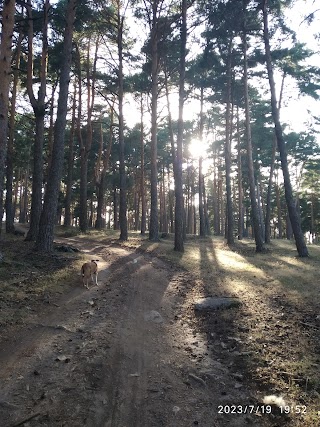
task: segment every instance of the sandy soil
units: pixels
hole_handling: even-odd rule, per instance
[[[80,276],[75,277],[73,289],[44,303],[30,304],[30,314],[27,322],[20,326],[13,325],[2,332],[0,352],[0,426],[5,427],[22,426],[163,427],[270,426],[287,425],[286,418],[263,414],[262,403],[246,385],[240,359],[245,357],[245,350],[226,352],[232,346],[236,349],[239,339],[228,335],[228,325],[223,329],[220,324],[234,318],[237,308],[221,312],[209,326],[195,315],[193,306],[197,291],[194,281],[189,274],[155,257],[123,248],[117,245],[104,246],[100,243],[72,238],[64,241],[84,251],[89,258],[99,258],[98,286],[92,285],[88,291],[82,285]],[[237,405],[236,414],[224,414],[233,406]],[[240,414],[245,409],[253,413]]]

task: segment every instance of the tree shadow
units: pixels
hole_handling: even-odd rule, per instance
[[[234,245],[231,249],[224,245],[222,249],[210,239],[199,241],[201,285],[198,292],[205,296],[235,296],[241,300],[241,307],[196,314],[198,321],[198,326],[207,337],[207,345],[214,359],[222,362],[228,369],[229,375],[239,382],[239,389],[248,391],[247,397],[253,394],[261,399],[264,394],[284,394],[287,398],[309,406],[316,413],[314,394],[319,392],[320,384],[320,375],[313,366],[318,363],[320,350],[319,341],[319,331],[315,322],[315,314],[311,322],[312,309],[306,306],[307,300],[293,302],[285,292],[291,284],[284,285],[276,278],[274,266],[279,259],[277,252],[255,255],[251,248],[247,248],[243,245]],[[290,260],[281,259],[283,269],[292,267]],[[302,260],[300,264],[310,268],[310,260]],[[284,426],[288,421],[280,417],[279,422]],[[229,397],[230,404],[234,398],[231,393]],[[257,399],[250,400],[257,404]],[[247,264],[247,270],[242,266]],[[293,418],[296,414],[290,414]]]

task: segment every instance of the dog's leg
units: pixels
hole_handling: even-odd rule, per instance
[[[93,272],[91,276],[92,283],[96,285],[98,285],[97,278],[97,273]]]

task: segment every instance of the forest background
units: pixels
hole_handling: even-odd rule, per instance
[[[271,238],[294,238],[300,256],[308,256],[306,241],[317,242],[320,229],[319,145],[317,141],[318,114],[312,109],[303,130],[288,122],[288,107],[296,96],[300,100],[298,118],[306,109],[302,99],[318,100],[320,87],[318,61],[318,53],[299,40],[299,32],[310,33],[320,13],[313,1],[186,1],[147,0],[135,1],[9,1],[3,3],[0,63],[0,180],[1,202],[4,207],[6,232],[14,232],[14,221],[31,223],[26,239],[36,242],[36,248],[43,251],[52,251],[55,224],[77,227],[84,233],[90,228],[120,230],[120,239],[127,240],[129,230],[139,231],[155,241],[169,233],[175,234],[174,250],[183,251],[185,234],[224,235],[230,245],[237,238],[254,237],[257,251],[262,252]],[[294,18],[298,34],[290,27],[290,13]],[[301,5],[301,19],[297,28],[296,9]],[[312,47],[318,48],[318,36],[314,33]]]

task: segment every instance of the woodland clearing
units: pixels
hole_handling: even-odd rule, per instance
[[[239,241],[229,248],[221,237],[203,238],[187,237],[184,254],[173,252],[173,240],[169,235],[157,244],[131,232],[127,242],[120,243],[115,232],[93,232],[83,235],[63,232],[59,229],[56,238],[56,249],[53,255],[44,255],[33,251],[32,243],[23,241],[23,236],[2,235],[4,260],[0,263],[0,418],[2,427],[29,426],[185,427],[197,425],[206,427],[227,426],[320,426],[320,310],[319,293],[320,247],[310,246],[310,258],[298,258],[293,243],[288,241],[273,241],[265,254],[255,254],[253,240]],[[239,298],[239,306],[200,313],[194,310],[194,304],[202,297]],[[93,257],[99,259],[99,286],[83,287],[79,273],[81,264]],[[274,407],[269,415],[263,400],[264,396],[274,394],[282,397],[290,407],[282,414]],[[65,252],[59,250],[78,249]]]

